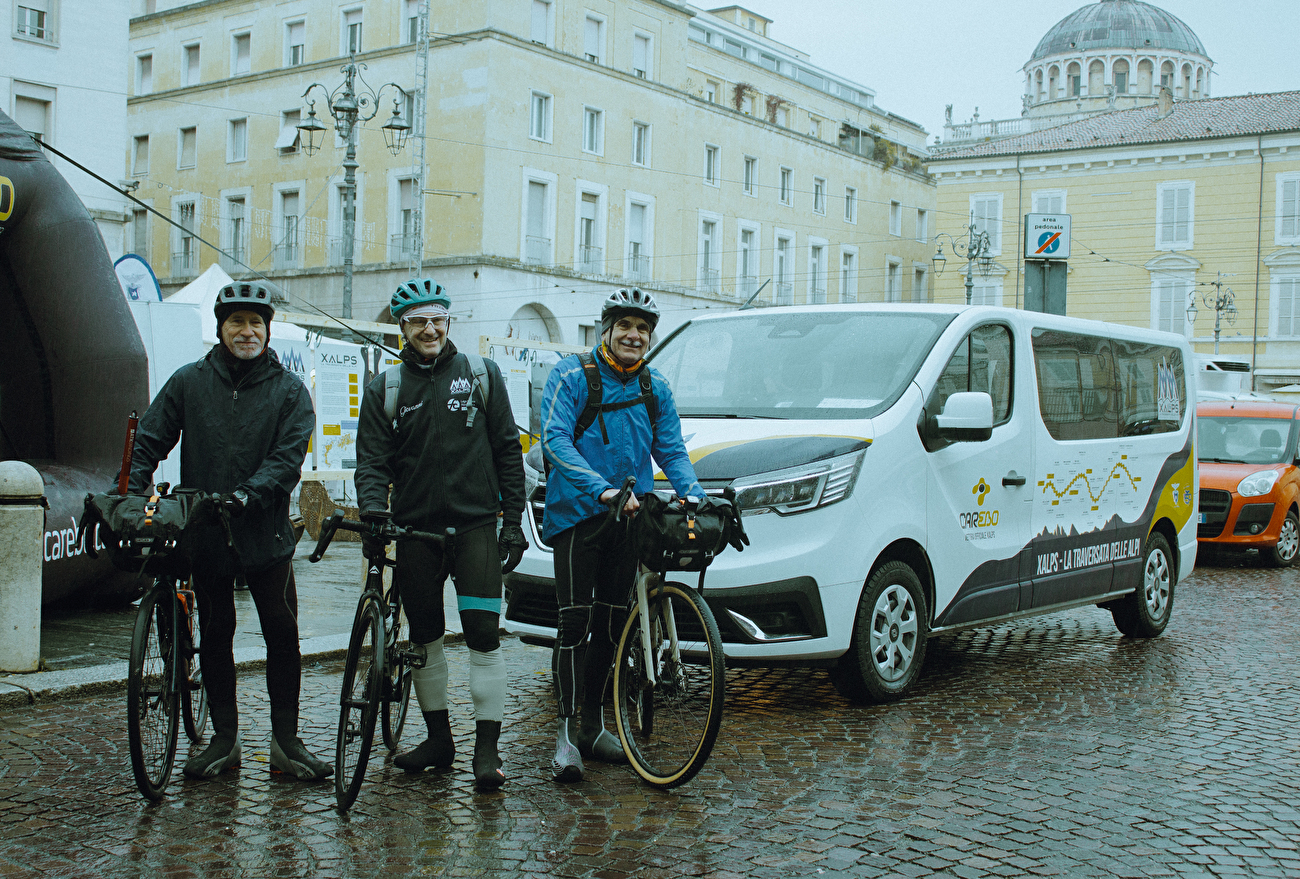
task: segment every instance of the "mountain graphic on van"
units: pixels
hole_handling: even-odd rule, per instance
[[[1081,532],[1071,525],[1067,534],[1063,527],[1058,525],[1053,528],[1044,527],[1042,531],[1034,537],[1034,540],[1052,538],[1075,538],[1095,534],[1102,531],[1110,530],[1118,532],[1120,529],[1131,528],[1141,524],[1141,520],[1134,522],[1126,522],[1117,514],[1113,514],[1107,522],[1096,528]]]

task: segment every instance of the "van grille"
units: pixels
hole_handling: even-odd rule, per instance
[[[1209,489],[1202,489],[1199,493],[1199,510],[1205,516],[1205,521],[1199,524],[1197,534],[1198,538],[1215,538],[1221,535],[1224,529],[1231,506],[1231,495],[1228,491]]]

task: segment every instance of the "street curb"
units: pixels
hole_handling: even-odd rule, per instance
[[[0,677],[0,709],[5,710],[28,706],[61,698],[74,698],[110,694],[126,690],[128,662],[122,661],[88,667]],[[308,638],[299,643],[303,663],[336,660],[346,656],[350,633]],[[266,659],[265,646],[235,649],[236,670],[253,670],[264,667]],[[464,640],[463,632],[447,631],[444,636],[445,643],[458,643]],[[502,630],[503,637],[510,634]]]

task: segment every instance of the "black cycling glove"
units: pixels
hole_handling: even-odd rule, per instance
[[[363,556],[368,559],[382,559],[385,555],[385,541],[378,537],[364,531],[361,536]],[[361,517],[362,523],[377,531],[390,520],[388,515],[374,515],[364,512]]]
[[[502,573],[509,573],[518,565],[524,552],[529,546],[521,527],[517,525],[504,525],[501,530],[498,538],[499,556],[502,563]]]

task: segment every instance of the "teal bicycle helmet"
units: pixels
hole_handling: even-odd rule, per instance
[[[431,278],[409,280],[400,285],[393,294],[390,304],[390,314],[400,323],[402,314],[414,307],[421,305],[440,305],[450,311],[451,300],[446,291]]]

